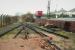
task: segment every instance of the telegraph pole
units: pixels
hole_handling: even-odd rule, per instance
[[[50,8],[51,0],[48,0],[47,12],[47,17],[50,18]]]

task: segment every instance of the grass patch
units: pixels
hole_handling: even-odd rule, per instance
[[[14,35],[15,37],[15,34],[20,30],[18,29],[14,29],[14,30],[9,32],[0,38],[3,39],[9,39],[13,37]]]

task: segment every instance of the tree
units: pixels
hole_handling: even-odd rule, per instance
[[[22,18],[24,22],[34,22],[33,14],[29,12],[26,14],[22,15]]]
[[[75,15],[72,15],[73,18],[75,18]]]

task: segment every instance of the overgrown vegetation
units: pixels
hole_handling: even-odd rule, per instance
[[[23,22],[34,22],[33,14],[29,12],[29,13],[22,15],[22,18]]]

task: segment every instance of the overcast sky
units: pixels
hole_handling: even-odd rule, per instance
[[[23,13],[30,12],[35,13],[35,11],[41,10],[45,12],[46,12],[47,8],[47,4],[48,0],[0,0],[0,14],[3,14],[1,13],[6,14],[15,15],[17,13]],[[66,9],[64,10],[69,10],[73,8],[75,8],[75,0],[51,0],[51,11],[54,11],[55,9],[60,10],[62,8]]]

